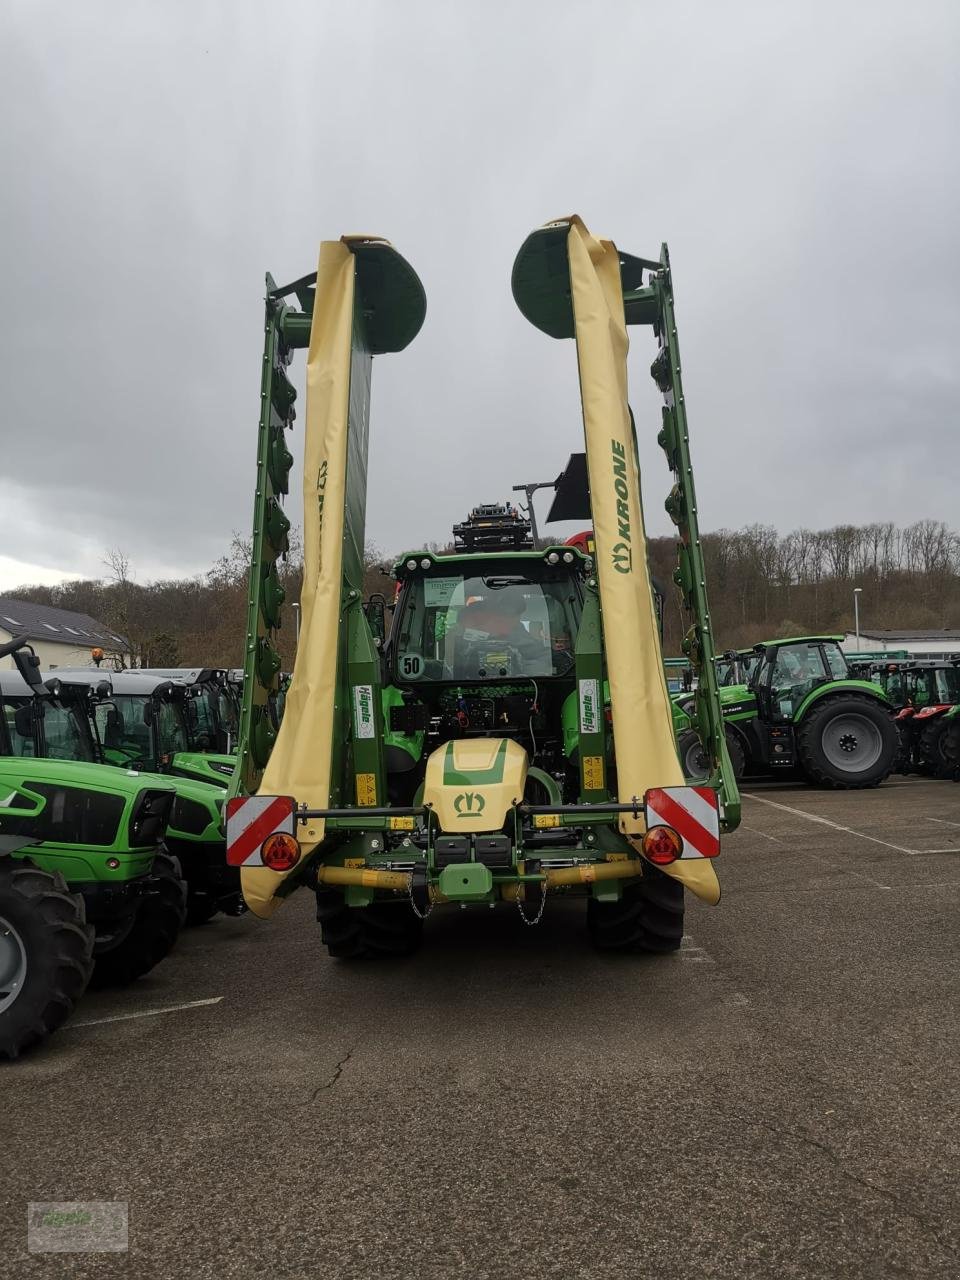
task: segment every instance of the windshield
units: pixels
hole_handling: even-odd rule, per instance
[[[717,660],[718,686],[723,687],[729,687],[749,684],[757,667],[759,660],[759,655],[751,653],[738,655],[733,658],[724,657]]]
[[[940,703],[960,703],[960,669],[950,668],[936,671],[937,696]]]
[[[98,734],[108,763],[119,764],[151,760],[153,756],[151,732],[148,721],[150,697],[126,695],[113,700],[99,703],[94,710]]]
[[[155,753],[152,731],[154,716],[154,699],[148,695],[117,694],[112,700],[98,704],[95,711],[97,728],[107,763],[144,762],[155,768],[156,757],[188,750],[188,739],[180,703],[160,701],[156,708],[157,750]]]
[[[43,706],[43,729],[47,758],[56,760],[95,761],[96,755],[88,724],[74,707],[48,703]]]
[[[10,746],[11,754],[15,757],[34,757],[36,753],[35,733],[31,704],[23,699],[3,701],[3,710]]]
[[[574,646],[580,613],[579,595],[571,576],[558,575],[535,581],[521,574],[470,576],[454,575],[413,579],[406,588],[397,632],[395,668],[399,680],[491,680],[520,675],[540,677],[566,674],[574,666]]]

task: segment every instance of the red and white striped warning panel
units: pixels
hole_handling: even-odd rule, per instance
[[[716,857],[720,850],[720,832],[717,794],[711,787],[689,787],[653,788],[645,793],[645,809],[647,826],[665,825],[674,829],[683,839],[682,858]]]
[[[236,866],[263,866],[259,849],[270,835],[279,832],[295,835],[295,801],[293,797],[281,796],[237,796],[227,800],[226,859],[228,864]]]

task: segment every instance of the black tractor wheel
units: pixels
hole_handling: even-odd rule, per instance
[[[684,885],[645,861],[642,877],[624,882],[621,899],[615,903],[608,903],[589,898],[587,906],[587,924],[592,944],[598,949],[611,951],[668,953],[679,949],[683,934],[684,908]]]
[[[920,769],[929,776],[940,778],[951,776],[953,771],[945,750],[946,730],[950,723],[939,717],[923,727],[917,743],[917,756]]]
[[[88,984],[93,966],[94,929],[86,924],[83,898],[71,892],[61,874],[40,869],[29,859],[0,858],[0,1058],[15,1059],[23,1051],[46,1038],[67,1020]]]
[[[960,719],[953,717],[943,722],[939,749],[944,762],[945,776],[960,781]]]
[[[321,925],[321,938],[331,957],[340,959],[395,958],[412,954],[420,946],[422,939],[422,921],[414,913],[409,900],[400,898],[395,901],[376,901],[368,906],[356,908],[347,906],[341,892],[320,887],[317,891],[317,918]]]
[[[186,884],[181,875],[180,863],[176,857],[163,852],[156,854],[148,888],[138,905],[132,927],[123,932],[117,945],[97,954],[94,975],[94,985],[99,986],[129,984],[153,969],[172,949],[186,920]]]
[[[900,748],[898,731],[890,712],[877,700],[856,695],[829,697],[812,707],[797,731],[797,747],[800,764],[811,781],[822,786],[838,789],[853,789],[873,787],[885,780],[894,769]]]
[[[694,781],[703,781],[709,776],[709,763],[699,738],[695,730],[689,729],[679,736],[678,749],[685,777]],[[736,780],[741,780],[745,769],[745,754],[738,735],[727,728],[725,734],[728,751]]]

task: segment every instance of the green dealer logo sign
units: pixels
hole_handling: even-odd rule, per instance
[[[371,686],[367,685],[354,686],[355,731],[357,739],[373,739],[375,732],[375,728],[373,704],[373,691]]]

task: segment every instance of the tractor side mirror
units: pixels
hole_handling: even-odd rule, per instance
[[[364,611],[377,648],[381,648],[385,640],[386,632],[385,614],[386,610],[386,600],[382,594],[377,593],[364,603]]]
[[[14,714],[14,726],[18,736],[25,739],[32,739],[34,735],[34,706],[28,702],[17,707]]]
[[[35,691],[44,688],[43,681],[40,670],[40,659],[29,645],[13,650],[12,654],[13,660],[19,672],[28,685]]]

